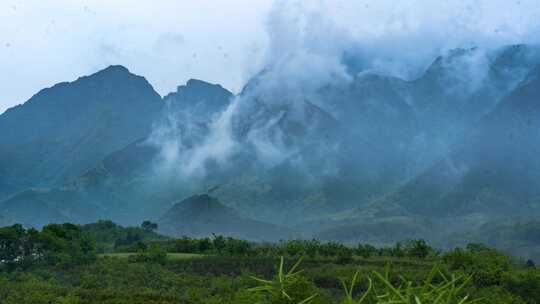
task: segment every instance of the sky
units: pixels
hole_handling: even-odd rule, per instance
[[[260,57],[267,41],[264,29],[264,19],[271,5],[271,0],[251,0],[247,1],[229,0],[166,1],[128,0],[1,0],[0,8],[0,113],[9,107],[24,102],[41,89],[63,81],[72,81],[81,76],[93,73],[111,64],[122,64],[132,72],[146,77],[161,95],[167,94],[192,77],[220,84],[234,91],[239,90],[250,72],[250,65],[254,65]]]
[[[401,1],[381,0],[316,0],[310,1],[280,0],[50,0],[1,0],[0,5],[0,113],[10,107],[24,102],[41,89],[63,81],[72,81],[81,76],[93,73],[112,64],[123,64],[133,73],[145,76],[161,95],[167,94],[192,77],[219,84],[237,93],[249,78],[265,65],[279,63],[292,54],[317,55],[304,56],[293,65],[287,65],[283,72],[294,73],[299,69],[318,71],[311,58],[327,63],[325,59],[338,56],[345,50],[355,50],[362,53],[372,68],[410,78],[429,63],[438,52],[455,47],[485,46],[490,47],[513,43],[539,43],[540,7],[538,0],[405,0]]]

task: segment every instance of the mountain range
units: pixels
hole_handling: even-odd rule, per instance
[[[488,51],[477,48],[452,50],[434,59],[420,76],[412,80],[366,71],[354,71],[354,57],[343,64],[351,64],[347,80],[328,83],[308,91],[297,89],[302,85],[289,78],[287,85],[275,87],[275,72],[269,66],[253,77],[239,94],[233,94],[219,85],[197,80],[190,80],[162,98],[143,77],[132,74],[124,67],[112,66],[93,74],[40,91],[26,102],[0,115],[0,223],[7,224],[17,222],[30,226],[41,226],[50,222],[70,221],[84,223],[106,218],[125,224],[138,223],[146,219],[158,220],[164,231],[173,235],[205,235],[219,233],[252,239],[276,240],[282,237],[305,237],[386,243],[414,237],[430,239],[443,247],[472,233],[480,234],[501,221],[517,225],[531,221],[540,215],[540,64],[540,52],[535,46],[514,45]]]

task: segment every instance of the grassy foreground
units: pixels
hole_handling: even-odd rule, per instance
[[[524,261],[479,244],[470,244],[465,247],[443,252],[431,247],[422,240],[414,240],[388,247],[374,247],[367,244],[348,246],[335,242],[323,242],[316,240],[291,240],[278,243],[256,243],[220,236],[199,239],[186,237],[173,239],[157,235],[148,229],[124,229],[106,221],[89,226],[81,226],[70,224],[48,225],[40,231],[16,225],[0,228],[0,304],[254,304],[516,304],[540,304],[540,269],[531,261]]]

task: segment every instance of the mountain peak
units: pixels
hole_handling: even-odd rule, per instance
[[[185,86],[188,87],[220,87],[221,89],[221,85],[217,84],[213,84],[202,80],[192,78],[187,81]]]
[[[443,71],[456,64],[469,56],[475,55],[479,50],[478,48],[475,47],[471,48],[460,48],[452,49],[437,57],[427,69],[425,74],[433,74],[437,75]]]
[[[199,195],[194,195],[176,204],[170,211],[168,215],[176,218],[181,217],[195,218],[201,216],[205,217],[209,217],[229,215],[235,215],[236,217],[236,212],[232,209],[224,205],[215,198],[212,197],[207,194],[203,194]]]
[[[98,73],[102,72],[111,73],[131,73],[125,66],[121,65],[111,65],[97,72]]]
[[[205,91],[208,92],[208,91],[216,93],[223,95],[229,95],[229,97],[233,95],[231,92],[224,88],[220,85],[207,82],[202,80],[196,79],[189,79],[185,85],[178,85],[176,92],[172,92],[165,96],[165,99],[176,96],[180,94],[192,94],[196,92],[201,92]]]
[[[144,79],[144,77],[136,75],[132,73],[125,67],[121,65],[111,65],[107,67],[94,73],[87,76],[80,77],[79,79],[97,78],[101,78],[102,77],[108,79],[123,79],[131,77],[136,77]]]
[[[225,89],[221,85],[213,84],[201,80],[193,79],[189,79],[185,85],[178,86],[176,92],[171,92],[163,98],[174,110],[180,110],[181,112],[188,111],[192,117],[196,118],[200,122],[207,122],[212,118],[215,113],[221,112],[228,106],[233,95],[231,92]]]
[[[278,240],[288,235],[292,232],[285,228],[247,218],[242,217],[233,209],[221,203],[218,199],[206,194],[194,195],[176,204],[169,210],[165,214],[159,221],[159,226],[162,231],[170,235],[202,236],[208,236],[214,233],[218,233],[222,235],[242,238],[252,240]]]

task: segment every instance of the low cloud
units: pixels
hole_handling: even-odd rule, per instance
[[[208,122],[205,136],[188,147],[183,143],[187,133],[192,137],[195,132],[178,132],[173,130],[190,128],[190,119],[183,119],[180,124],[170,123],[171,131],[161,126],[157,129],[155,142],[162,143],[162,157],[170,167],[176,167],[183,174],[205,175],[206,164],[210,162],[224,167],[235,154],[248,150],[254,153],[262,165],[272,166],[297,156],[305,142],[295,143],[296,139],[283,128],[284,121],[300,126],[309,133],[313,123],[310,119],[316,106],[332,112],[334,100],[318,98],[321,90],[328,87],[346,87],[359,74],[374,73],[413,80],[422,75],[438,56],[445,56],[440,68],[447,69],[444,88],[453,96],[472,94],[482,87],[488,76],[491,52],[504,45],[515,43],[538,44],[540,17],[540,7],[532,1],[511,2],[505,1],[461,1],[441,2],[407,1],[384,1],[318,1],[307,3],[300,1],[275,1],[266,19],[266,30],[269,40],[264,59],[241,93],[235,98],[227,110]],[[462,48],[466,54],[452,58],[452,50]],[[159,139],[161,133],[168,134],[166,139]]]

